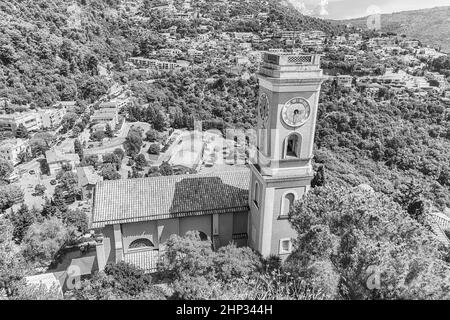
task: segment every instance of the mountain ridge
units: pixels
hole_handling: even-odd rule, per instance
[[[407,37],[414,38],[428,45],[441,47],[444,52],[450,52],[450,6],[440,6],[431,8],[396,12],[388,14],[381,14],[381,32],[391,32],[399,34],[405,34]],[[367,29],[366,23],[368,16],[358,18],[343,20],[329,20],[336,24],[349,24],[363,29]]]

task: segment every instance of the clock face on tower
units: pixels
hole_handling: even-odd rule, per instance
[[[268,96],[264,93],[260,94],[258,110],[259,116],[262,120],[264,122],[268,119],[269,109],[269,101]]]
[[[284,122],[289,126],[294,127],[298,127],[302,125],[309,118],[311,111],[308,101],[301,97],[297,97],[288,101],[283,107],[281,111],[281,116]]]

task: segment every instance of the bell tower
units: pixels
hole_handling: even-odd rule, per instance
[[[278,255],[283,259],[292,251],[292,240],[296,235],[288,220],[288,213],[291,205],[308,191],[313,174],[311,163],[316,122],[318,102],[321,85],[324,79],[320,67],[320,55],[315,54],[303,55],[292,53],[265,53],[258,76],[260,89],[259,94],[256,149],[251,160],[251,177],[249,191],[249,203],[250,209],[248,233],[249,237],[249,245],[266,257],[272,254]]]

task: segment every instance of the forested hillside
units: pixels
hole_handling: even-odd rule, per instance
[[[122,65],[125,59],[132,55],[146,55],[149,51],[166,46],[165,42],[156,32],[173,25],[178,26],[180,37],[198,34],[199,21],[195,19],[189,21],[169,19],[162,14],[149,10],[154,1],[145,1],[140,13],[150,20],[140,21],[132,18],[119,9],[120,0],[83,0],[77,1],[59,0],[0,1],[0,97],[7,97],[15,104],[30,104],[37,107],[48,106],[59,100],[91,100],[105,92],[109,81],[98,76],[98,65],[110,62],[116,67]],[[228,15],[207,2],[199,8],[203,16],[210,19],[209,24],[214,31],[262,31],[265,25],[248,20],[231,19],[236,15],[253,14],[262,11],[270,12],[268,22],[282,16],[280,28],[307,30],[317,29],[330,32],[334,30],[328,22],[304,16],[280,4],[259,0],[253,0],[233,4]]]
[[[107,90],[107,81],[97,76],[97,66],[99,62],[111,61],[116,62],[127,53],[129,46],[129,41],[122,36],[125,29],[120,26],[120,21],[108,15],[108,10],[112,5],[111,1],[83,1],[80,14],[72,13],[68,7],[73,1],[54,0],[48,1],[14,1],[0,1],[0,34],[1,50],[0,54],[1,72],[0,96],[7,97],[17,104],[30,104],[38,107],[47,106],[58,100],[90,99],[96,97]],[[81,25],[76,24],[77,18],[81,19]],[[70,17],[74,15],[74,20],[72,24]]]
[[[360,92],[350,91],[346,89],[333,88],[329,83],[322,86],[321,101],[319,105],[318,126],[316,136],[316,163],[324,164],[330,181],[356,186],[362,183],[368,184],[378,191],[388,195],[407,208],[414,201],[428,199],[441,208],[450,205],[450,114],[439,100],[430,100],[426,102],[399,102],[394,99],[378,102],[362,97]]]
[[[381,15],[381,32],[391,32],[399,34],[404,34],[409,37],[417,39],[428,45],[439,46],[446,52],[450,52],[450,30],[449,25],[450,7],[437,7],[435,8],[398,12],[390,14],[385,14]],[[337,24],[349,23],[357,27],[367,29],[367,17],[357,19],[338,21]]]

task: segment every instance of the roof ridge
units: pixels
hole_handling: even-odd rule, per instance
[[[138,178],[111,180],[105,180],[98,183],[101,184],[114,184],[125,183],[126,180],[128,182],[133,181],[140,181],[149,179],[156,180],[162,180],[177,179],[185,177],[208,176],[216,177],[220,175],[220,174],[237,173],[249,173],[250,169],[248,167],[244,167],[246,168],[231,170],[226,170],[215,172],[206,173],[184,174],[179,175],[161,176],[144,177]]]

